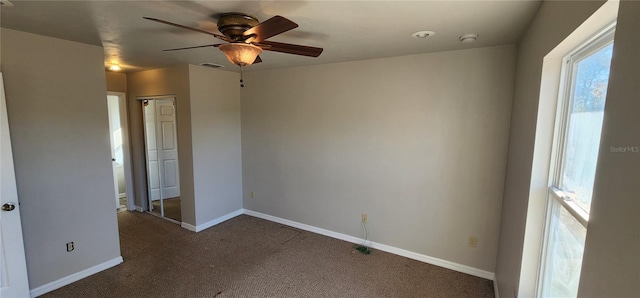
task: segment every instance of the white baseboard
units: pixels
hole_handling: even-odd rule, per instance
[[[121,256],[108,261],[78,272],[72,274],[57,280],[36,288],[30,290],[30,297],[36,297],[70,284],[74,282],[92,275],[99,272],[110,268],[120,264],[123,262],[123,258]]]
[[[196,227],[193,225],[183,222],[181,223],[181,227],[190,231],[196,232]]]
[[[427,263],[456,271],[494,281],[495,273],[468,266],[429,256],[387,245],[370,241],[369,247],[394,254]],[[260,218],[300,229],[338,239],[357,244],[362,243],[364,239],[312,226],[277,217],[257,212],[251,210],[243,209],[244,214]]]
[[[270,221],[282,224],[300,229],[319,234],[345,241],[355,243],[362,243],[363,239],[359,238],[316,227],[285,219],[277,217],[262,213],[257,212],[250,210],[244,209],[244,214],[264,219]]]
[[[238,216],[243,214],[244,210],[240,209],[235,211],[214,219],[205,223],[196,226],[186,223],[181,223],[181,227],[194,232],[199,232],[206,229],[221,223],[230,219]]]
[[[499,298],[499,292],[497,280],[494,277],[493,281],[494,293],[495,298]]]
[[[136,206],[134,207],[135,211],[141,212],[145,212],[142,207],[138,206]]]

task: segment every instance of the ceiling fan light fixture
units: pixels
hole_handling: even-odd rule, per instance
[[[116,62],[112,62],[110,66],[109,65],[109,70],[114,71],[120,71],[122,69],[118,63]]]
[[[224,52],[228,60],[232,63],[239,66],[247,66],[252,64],[256,59],[258,55],[262,53],[262,49],[260,47],[247,43],[240,42],[236,43],[223,44],[219,46],[220,50]]]

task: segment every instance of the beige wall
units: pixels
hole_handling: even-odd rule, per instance
[[[126,74],[110,71],[106,71],[106,78],[107,90],[110,91],[118,92],[122,92],[126,93],[127,91],[127,78]]]
[[[193,169],[196,211],[196,225],[202,225],[217,218],[242,208],[242,185],[240,121],[240,97],[239,74],[189,64],[189,69],[193,150]]]
[[[364,237],[360,213],[368,213],[370,240],[494,273],[496,257],[515,65],[515,47],[506,46],[323,65],[247,73],[242,94],[242,151],[244,208],[357,237]],[[468,235],[478,236],[478,248],[468,248]],[[256,198],[250,199],[249,192],[255,192]]]
[[[135,190],[136,205],[146,208],[148,202],[145,159],[144,130],[141,104],[136,97],[163,95],[176,95],[176,110],[179,168],[180,173],[181,209],[182,221],[192,225],[196,224],[194,189],[193,164],[191,128],[191,111],[189,77],[189,68],[186,64],[173,67],[145,71],[127,74],[128,101],[132,155],[132,162]]]
[[[34,289],[72,274],[120,257],[120,252],[110,151],[103,49],[98,47],[6,29],[2,29],[2,70],[5,80],[6,96],[21,213],[30,286]],[[66,242],[75,242],[75,251],[66,252]]]
[[[615,42],[605,109],[605,115],[591,210],[580,283],[579,297],[640,297],[640,215],[640,152],[612,152],[609,147],[640,147],[640,68],[640,36],[638,32],[640,25],[640,2],[622,1],[620,5],[615,37]]]

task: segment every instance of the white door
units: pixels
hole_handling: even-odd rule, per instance
[[[176,121],[174,99],[156,99],[156,137],[158,152],[157,150],[158,161],[162,191],[162,199],[180,197],[177,138]]]
[[[4,91],[2,74],[0,72],[0,96],[1,98],[0,109],[0,204],[3,208],[0,212],[0,297],[29,297],[29,292],[28,279],[25,258],[20,216],[14,168],[6,108],[6,103]]]
[[[155,100],[146,100],[143,102],[145,130],[145,138],[147,158],[147,174],[149,193],[149,205],[151,210],[152,206],[151,201],[155,201],[160,199],[160,185],[159,178],[158,155],[156,136],[155,105]]]

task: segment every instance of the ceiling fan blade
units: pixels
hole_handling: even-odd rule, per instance
[[[208,45],[195,46],[189,47],[175,48],[169,49],[165,49],[162,51],[173,51],[189,49],[199,48],[210,47],[218,47],[222,44],[210,44]]]
[[[259,56],[258,55],[252,64],[261,63],[262,61],[261,57]]]
[[[146,17],[142,17],[145,19],[165,24],[177,27],[194,31],[206,34],[211,35],[217,38],[228,42],[231,41],[228,37],[218,34],[211,32],[206,31],[195,28],[182,25],[162,20],[154,18]]]
[[[260,42],[274,36],[298,27],[298,24],[292,21],[281,16],[277,15],[245,31],[243,34],[247,39],[245,40],[248,42]]]
[[[312,47],[308,46],[299,45],[284,43],[268,41],[264,41],[255,44],[260,47],[264,50],[293,54],[312,57],[317,57],[323,52],[323,48]]]

